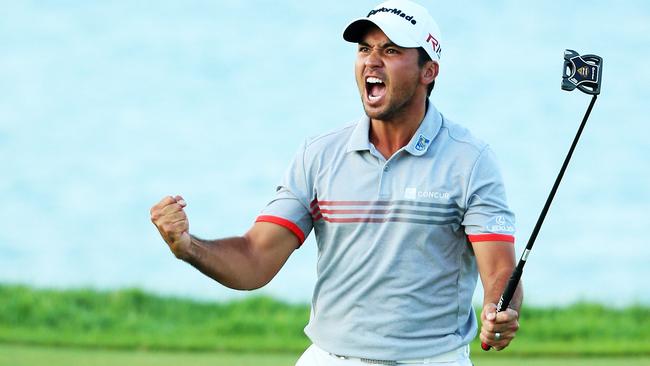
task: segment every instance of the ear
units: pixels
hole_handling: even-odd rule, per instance
[[[422,67],[421,78],[422,83],[427,84],[427,85],[434,81],[438,75],[439,71],[439,65],[437,62],[433,61],[427,61],[427,63]]]

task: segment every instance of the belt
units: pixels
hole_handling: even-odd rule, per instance
[[[339,359],[346,360],[352,360],[359,361],[363,363],[379,365],[389,365],[412,364],[424,364],[442,362],[452,362],[469,357],[469,345],[465,345],[453,350],[433,357],[420,359],[398,360],[382,360],[338,355],[327,352],[330,355]]]

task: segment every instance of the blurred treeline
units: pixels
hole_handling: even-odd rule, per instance
[[[102,348],[256,352],[277,352],[300,353],[310,344],[302,331],[309,318],[309,306],[304,304],[289,304],[267,297],[255,297],[224,303],[199,301],[152,295],[137,289],[129,289],[114,291],[100,291],[89,289],[67,290],[35,289],[26,286],[0,285],[0,342],[5,343]],[[617,356],[650,355],[650,306],[631,306],[624,308],[608,308],[599,304],[579,303],[570,306],[544,308],[525,306],[520,317],[521,328],[513,344],[505,352],[524,356],[545,355],[613,355]],[[472,344],[474,354],[480,353],[478,340]]]

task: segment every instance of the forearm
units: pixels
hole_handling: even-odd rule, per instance
[[[484,289],[484,305],[490,303],[498,304],[501,296],[506,287],[512,273],[512,269],[508,268],[493,274],[486,280],[482,281]],[[510,302],[509,307],[519,312],[519,310],[523,301],[523,287],[521,281],[520,281]]]
[[[210,241],[200,239],[189,234],[189,222],[184,210],[187,204],[181,196],[167,196],[151,208],[150,213],[152,222],[156,227],[167,245],[176,257],[190,264],[209,277],[226,286],[234,289],[249,290],[260,288],[269,282],[275,276],[291,254],[301,243],[296,235],[290,230],[280,225],[266,222],[256,222],[250,230],[243,236]]]
[[[252,250],[247,237],[234,237],[216,240],[203,240],[191,235],[191,244],[181,259],[190,264],[207,276],[227,287],[240,290],[251,290],[264,286],[267,281],[260,275],[258,261]]]

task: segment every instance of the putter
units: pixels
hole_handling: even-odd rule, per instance
[[[554,197],[562,179],[576,146],[588,119],[601,87],[603,58],[595,55],[580,55],[575,51],[567,49],[564,53],[564,65],[561,88],[569,92],[576,89],[593,96],[584,116],[581,124],[566,157],[549,195],[529,239],[525,249],[506,286],[497,305],[497,313],[507,308],[513,296],[522,275],[524,267]],[[488,351],[492,348],[485,343],[481,343],[482,350]]]

